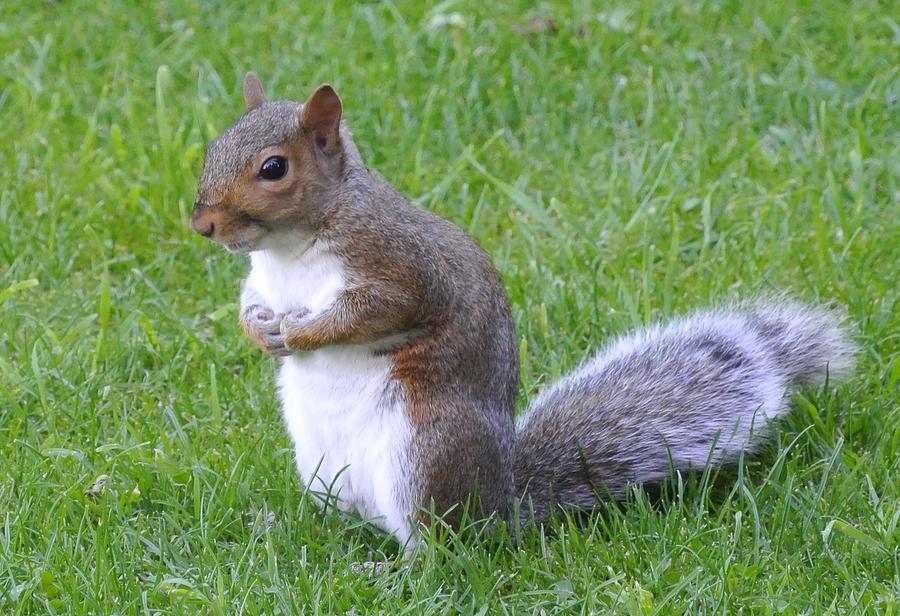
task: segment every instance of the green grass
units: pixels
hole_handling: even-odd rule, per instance
[[[446,2],[431,11],[416,3],[254,2],[226,9],[179,0],[168,3],[7,2],[0,12],[0,614],[144,614],[433,613],[899,613],[900,590],[900,24],[890,2],[781,2],[693,1],[528,3]],[[205,144],[241,112],[240,78],[255,69],[273,95],[302,99],[323,80],[336,84],[366,160],[406,194],[465,228],[491,253],[509,290],[523,351],[522,402],[617,332],[724,299],[786,289],[802,299],[833,302],[850,312],[862,350],[858,373],[847,385],[805,392],[762,460],[748,461],[727,482],[687,478],[659,503],[640,493],[605,513],[525,531],[520,540],[429,540],[417,562],[373,578],[353,572],[352,564],[396,557],[397,546],[360,522],[318,513],[297,480],[273,391],[274,364],[243,340],[236,322],[238,282],[247,265],[189,231],[186,225]],[[536,17],[552,17],[559,32],[526,33],[514,27]],[[109,475],[102,494],[84,496],[99,475]]]

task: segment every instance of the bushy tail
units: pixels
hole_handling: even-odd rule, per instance
[[[721,310],[704,312],[621,338],[538,396],[518,422],[515,475],[517,493],[525,496],[523,511],[530,507],[537,518],[543,518],[553,507],[588,508],[596,504],[597,495],[621,498],[630,484],[666,480],[672,470],[702,469],[708,462],[718,465],[736,461],[741,452],[752,452],[765,436],[770,421],[787,412],[790,392],[799,384],[817,384],[848,375],[853,366],[854,346],[837,318],[825,310],[783,301],[756,301]]]

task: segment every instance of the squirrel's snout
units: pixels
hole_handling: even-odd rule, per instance
[[[200,208],[196,207],[191,219],[191,225],[192,229],[204,237],[210,238],[214,235],[215,229],[215,224],[211,216],[210,216]]]
[[[214,223],[210,222],[204,226],[205,225],[194,225],[194,229],[200,234],[205,237],[208,238],[212,237],[214,233],[215,227]]]

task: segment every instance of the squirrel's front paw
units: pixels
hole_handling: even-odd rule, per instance
[[[309,325],[313,320],[309,309],[302,309],[284,314],[280,324],[280,330],[286,345],[292,351],[306,351],[315,349],[319,346],[310,337]]]
[[[242,311],[241,318],[241,325],[249,339],[267,354],[274,356],[286,356],[291,354],[284,344],[284,338],[281,333],[281,317],[265,306],[253,305]]]

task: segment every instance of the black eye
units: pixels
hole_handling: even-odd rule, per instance
[[[288,164],[287,159],[281,156],[272,156],[264,161],[261,166],[259,172],[259,176],[266,180],[277,180],[283,178],[287,172]]]

